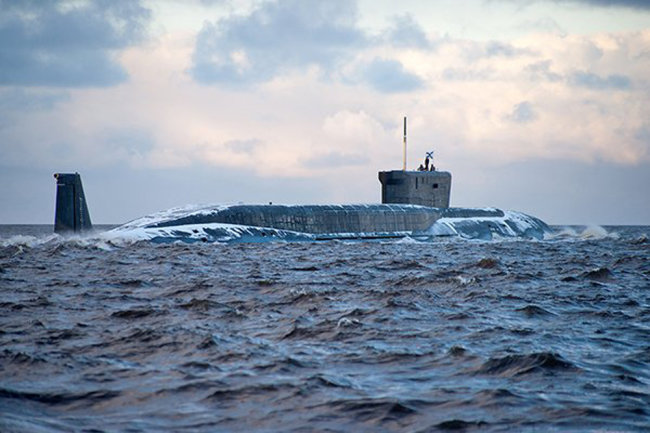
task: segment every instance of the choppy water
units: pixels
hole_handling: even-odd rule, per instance
[[[117,244],[85,239],[61,240],[39,227],[1,227],[0,236],[0,432],[111,431],[327,431],[338,432],[361,431],[650,431],[650,227],[583,228],[545,241],[513,240],[485,242],[451,239],[422,243],[413,241],[233,244]]]

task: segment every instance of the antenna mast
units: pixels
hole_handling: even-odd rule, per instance
[[[407,167],[407,119],[405,115],[404,117],[404,122],[403,143],[403,171],[406,171]]]

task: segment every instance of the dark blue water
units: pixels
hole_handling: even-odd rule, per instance
[[[49,234],[50,227],[4,226],[0,230],[0,432],[116,431],[332,431],[426,431],[650,431],[650,227],[577,228],[545,241],[513,240],[483,242],[448,238],[422,244],[416,241],[165,245],[107,242],[97,238],[62,239]]]

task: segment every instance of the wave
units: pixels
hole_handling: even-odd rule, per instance
[[[549,240],[598,240],[610,238],[615,240],[621,238],[618,232],[611,230],[611,231],[599,225],[589,225],[587,226],[560,226],[552,233],[548,237]]]
[[[57,234],[53,233],[45,236],[21,235],[16,235],[6,238],[0,238],[0,247],[6,248],[7,247],[26,247],[31,248],[45,244],[49,244],[54,243],[63,239],[63,237]]]
[[[547,352],[540,352],[538,353],[509,355],[499,358],[491,358],[480,366],[474,373],[481,374],[494,375],[506,377],[514,377],[539,372],[558,370],[563,371],[575,371],[579,369],[574,365],[560,356],[559,354]]]
[[[258,227],[221,223],[208,223],[204,224],[192,224],[163,227],[136,227],[131,224],[124,225],[105,233],[104,237],[112,241],[132,243],[143,240],[148,240],[157,243],[169,243],[179,241],[188,243],[205,242],[236,243],[240,242],[255,243],[273,241],[309,241],[318,240],[312,235],[286,230],[263,227]]]
[[[604,282],[610,281],[614,279],[614,275],[611,270],[605,267],[599,267],[601,268],[596,268],[583,272],[580,276],[580,278],[593,281]]]
[[[533,304],[529,304],[522,308],[515,310],[520,312],[529,317],[555,316],[555,314],[543,308]]]
[[[437,424],[435,426],[437,429],[445,431],[449,430],[452,431],[466,431],[469,429],[475,429],[484,428],[488,426],[488,423],[484,421],[465,421],[461,419],[451,419],[453,420],[444,421]]]
[[[14,254],[18,254],[27,249],[52,246],[56,248],[62,246],[71,246],[81,248],[88,248],[109,251],[115,248],[125,247],[144,240],[135,238],[128,236],[116,236],[108,235],[107,232],[92,231],[84,234],[67,235],[51,234],[38,236],[28,235],[17,235],[6,238],[0,238],[0,248],[11,249]]]
[[[465,216],[456,209],[449,209],[442,215],[447,215],[437,220],[426,233],[436,236],[456,236],[467,239],[490,240],[497,238],[513,238],[544,239],[550,229],[543,221],[523,213],[514,211],[501,211],[497,209],[478,209],[474,211],[481,211],[486,215],[476,216]]]
[[[368,398],[350,399],[346,399],[334,401],[322,404],[321,406],[325,406],[329,409],[344,414],[360,421],[382,423],[392,420],[405,420],[419,413],[419,406],[423,403],[417,400],[402,400],[390,398]]]
[[[106,390],[97,390],[77,393],[71,392],[36,392],[20,391],[4,388],[0,388],[0,398],[26,400],[52,405],[66,405],[75,404],[76,406],[87,407],[99,402],[115,398],[121,395],[120,391]]]

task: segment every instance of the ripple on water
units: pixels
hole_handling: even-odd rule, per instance
[[[429,242],[342,242],[221,245],[155,245],[143,243],[104,246],[87,241],[36,238],[0,245],[0,431],[28,432],[89,431],[370,431],[650,431],[650,347],[648,343],[650,292],[647,228],[619,228],[617,238],[608,230],[575,231],[544,241],[492,241],[436,240]]]

